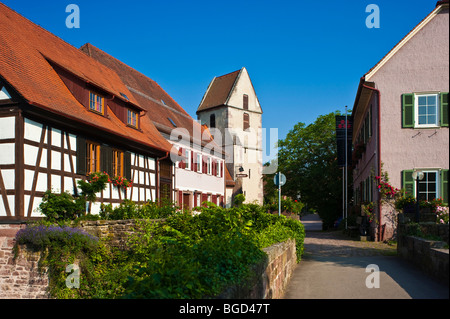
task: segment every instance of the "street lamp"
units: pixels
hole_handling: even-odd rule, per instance
[[[424,173],[421,171],[414,171],[412,175],[413,179],[417,180],[416,181],[416,205],[415,220],[418,224],[420,217],[419,219],[420,214],[419,209],[420,209],[419,204],[419,180],[422,180],[424,176]]]

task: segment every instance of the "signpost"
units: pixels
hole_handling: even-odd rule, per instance
[[[345,106],[345,116],[336,116],[336,127],[337,149],[338,166],[343,168],[343,219],[345,219],[345,229],[347,229],[348,191],[348,175],[347,171],[352,159],[352,134],[353,132],[352,121],[351,117],[349,120],[347,113],[347,106]]]
[[[280,217],[281,213],[281,186],[284,186],[286,182],[286,176],[280,172],[274,176],[274,183],[277,187],[278,185],[279,199],[279,210],[278,212]]]

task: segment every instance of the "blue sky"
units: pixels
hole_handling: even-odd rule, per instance
[[[380,0],[264,1],[231,0],[223,1],[171,1],[155,0],[143,1],[43,0],[39,1],[9,0],[0,0],[8,6],[76,47],[89,42],[143,73],[160,84],[192,117],[196,118],[195,112],[208,85],[212,78],[246,67],[250,75],[263,110],[263,128],[278,128],[278,137],[282,140],[297,122],[312,123],[318,116],[337,110],[344,111],[345,105],[352,107],[360,78],[435,7],[437,0]],[[74,3],[80,7],[80,29],[70,29],[66,27],[66,5]],[[380,28],[367,28],[365,22],[370,13],[366,13],[366,8],[370,3],[379,6]]]

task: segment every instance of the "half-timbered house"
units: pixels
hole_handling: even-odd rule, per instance
[[[174,152],[179,152],[182,157],[178,161],[174,158],[175,162],[174,171],[174,200],[180,206],[191,208],[201,205],[205,200],[218,205],[225,206],[225,187],[233,187],[234,183],[225,165],[225,154],[221,145],[215,143],[208,128],[198,123],[164,90],[153,80],[89,43],[84,45],[81,49],[85,53],[116,72],[139,103],[145,110],[148,117],[163,137],[173,145]]]
[[[111,176],[123,176],[132,181],[134,186],[126,190],[119,190],[111,184],[99,195],[97,203],[90,208],[93,213],[98,212],[101,203],[118,203],[125,198],[140,202],[166,197],[172,200],[173,184],[173,167],[169,156],[172,145],[161,135],[133,94],[114,71],[0,3],[0,222],[22,221],[40,216],[37,209],[46,190],[77,192],[77,180],[84,179],[90,172],[105,171]]]

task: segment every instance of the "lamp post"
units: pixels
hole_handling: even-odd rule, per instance
[[[419,180],[422,180],[424,176],[424,173],[421,171],[414,171],[412,175],[413,179],[417,180],[416,181],[416,202],[415,221],[418,223],[420,219],[420,214],[419,195]]]

